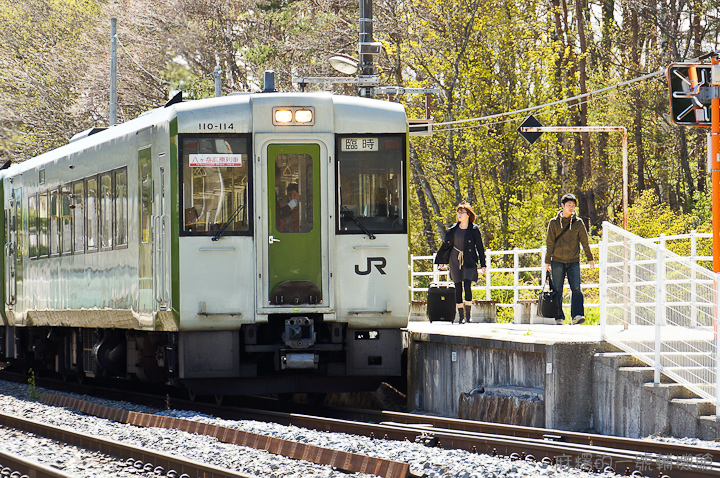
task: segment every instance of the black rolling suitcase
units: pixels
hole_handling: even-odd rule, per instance
[[[444,321],[453,322],[456,314],[455,293],[454,283],[450,282],[434,282],[429,285],[427,300],[427,314],[429,322],[438,321]]]

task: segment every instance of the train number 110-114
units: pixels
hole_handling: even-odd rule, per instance
[[[199,123],[199,129],[201,130],[208,131],[217,130],[221,131],[226,130],[234,130],[234,123]]]

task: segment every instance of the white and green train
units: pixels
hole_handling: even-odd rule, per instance
[[[284,93],[268,92],[182,102],[176,100],[121,125],[80,133],[67,145],[0,171],[4,215],[4,309],[0,353],[6,360],[44,368],[68,377],[115,377],[185,385],[192,393],[217,395],[370,390],[386,377],[401,375],[402,333],[408,318],[407,121],[403,106],[392,102],[320,93]]]

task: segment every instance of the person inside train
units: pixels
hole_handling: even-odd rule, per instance
[[[288,201],[286,205],[279,208],[278,213],[278,231],[283,232],[300,232],[300,226],[299,222],[300,218],[300,200],[298,184],[296,183],[292,183],[287,186],[286,193]]]

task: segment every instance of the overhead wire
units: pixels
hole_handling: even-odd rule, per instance
[[[521,121],[524,118],[508,118],[502,121],[497,121],[482,123],[474,125],[436,129],[433,127],[433,132],[457,131],[491,126],[508,123]],[[624,89],[609,93],[605,95],[589,97],[580,101],[575,105],[572,106],[580,105],[592,101],[597,101],[614,96],[619,93],[623,93],[637,88],[643,85],[639,84],[636,84]],[[554,109],[542,112],[540,115],[545,115],[559,111],[563,108],[558,107]],[[438,124],[436,122],[433,126]]]
[[[511,111],[484,116],[452,121],[436,123],[433,124],[433,131],[438,132],[465,129],[472,127],[480,127],[512,121],[516,121],[518,119],[508,119],[503,121],[488,123],[486,121],[498,118],[505,118],[509,116],[513,116],[575,101],[579,104],[589,101],[593,96],[597,97],[598,94],[635,83],[653,78],[666,73],[667,68],[662,69],[639,77],[586,93],[544,104]],[[467,127],[434,129],[439,126],[446,126],[467,123],[470,122],[482,122],[482,124]]]

